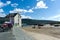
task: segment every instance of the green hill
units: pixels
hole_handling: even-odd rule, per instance
[[[22,24],[33,25],[45,24],[52,24],[50,25],[56,24],[60,24],[60,21],[56,21],[48,20],[40,20],[28,19],[22,19]]]

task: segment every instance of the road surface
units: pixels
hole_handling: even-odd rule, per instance
[[[23,31],[22,32],[22,28],[16,27],[17,26],[13,27],[14,28],[10,31],[6,32],[0,32],[0,40],[34,40],[33,37],[32,37],[28,35]]]
[[[0,40],[16,40],[16,39],[12,33],[13,32],[9,31],[7,32],[0,32]]]

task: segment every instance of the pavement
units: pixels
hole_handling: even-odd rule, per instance
[[[21,27],[14,27],[13,29],[13,33],[15,36],[16,40],[34,40],[33,37],[32,38],[29,34],[28,36],[27,33],[23,31]]]
[[[0,32],[0,40],[16,40],[16,39],[12,33],[13,32],[9,31],[7,32]]]
[[[15,26],[12,28],[13,29],[7,32],[0,32],[0,40],[34,40],[34,38],[29,35],[25,34],[27,33],[23,31],[22,28]]]

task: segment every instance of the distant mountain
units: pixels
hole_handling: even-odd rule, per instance
[[[48,20],[40,20],[28,19],[22,19],[22,23],[25,24],[32,25],[43,24],[52,24],[50,25],[55,24],[60,24],[60,21],[56,21]]]

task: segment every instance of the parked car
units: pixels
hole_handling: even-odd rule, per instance
[[[6,23],[3,23],[1,27],[2,27],[4,31],[7,30],[11,29],[13,27],[12,23],[8,22],[4,22]]]

